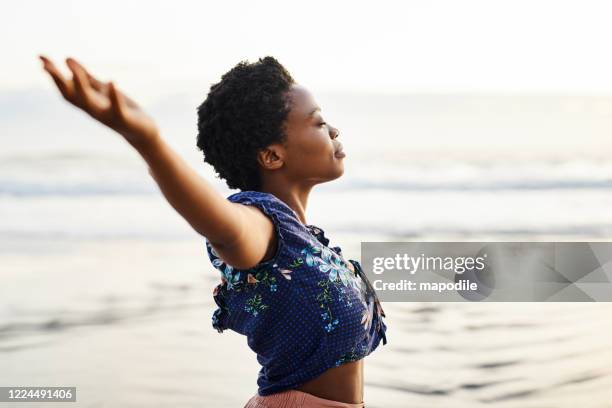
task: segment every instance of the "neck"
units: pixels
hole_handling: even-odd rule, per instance
[[[313,186],[309,185],[305,186],[297,185],[278,184],[272,185],[264,183],[261,189],[262,192],[270,193],[274,195],[294,210],[297,215],[298,219],[302,224],[307,225],[306,216],[306,210],[308,198]]]

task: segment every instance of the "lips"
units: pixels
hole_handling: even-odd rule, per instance
[[[343,147],[341,143],[338,143],[338,145],[334,153],[334,156],[338,158],[341,158],[346,156],[344,152],[343,151]]]

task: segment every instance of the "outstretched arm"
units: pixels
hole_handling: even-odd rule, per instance
[[[75,60],[69,57],[66,62],[73,75],[70,79],[65,77],[48,58],[41,56],[45,69],[52,78],[64,98],[70,103],[123,136],[125,140],[137,150],[149,166],[149,172],[170,204],[199,233],[208,239],[224,261],[237,268],[247,268],[255,265],[274,251],[276,244],[276,238],[272,221],[257,208],[228,201],[186,163],[162,138],[154,121],[132,100],[116,88],[113,82],[103,82],[97,79]]]

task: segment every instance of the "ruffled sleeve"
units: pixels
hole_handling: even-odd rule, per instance
[[[280,272],[275,272],[279,259],[284,255],[288,246],[292,244],[292,237],[299,229],[300,223],[294,211],[282,201],[270,193],[251,191],[243,191],[232,195],[227,198],[231,202],[255,206],[272,220],[277,238],[277,247],[274,255],[269,259],[263,261],[250,269],[237,269],[223,261],[206,238],[207,253],[213,266],[221,272],[221,281],[214,289],[213,296],[218,308],[213,314],[213,327],[220,332],[228,328],[228,322],[232,309],[236,309],[239,298],[243,297],[244,309],[256,317],[264,310],[264,297],[269,297],[270,293],[278,291]],[[247,323],[233,320],[231,325],[238,325]],[[238,332],[244,331],[239,327],[231,327]],[[244,298],[246,292],[254,294],[248,298]]]

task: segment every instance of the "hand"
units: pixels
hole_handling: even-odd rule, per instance
[[[136,149],[141,149],[151,145],[159,136],[158,129],[154,121],[132,100],[117,89],[113,82],[102,82],[94,77],[80,64],[72,58],[67,58],[66,63],[73,75],[72,79],[65,78],[52,62],[44,56],[40,56],[46,70],[54,81],[60,92],[67,101],[84,111],[95,119],[119,133]]]

